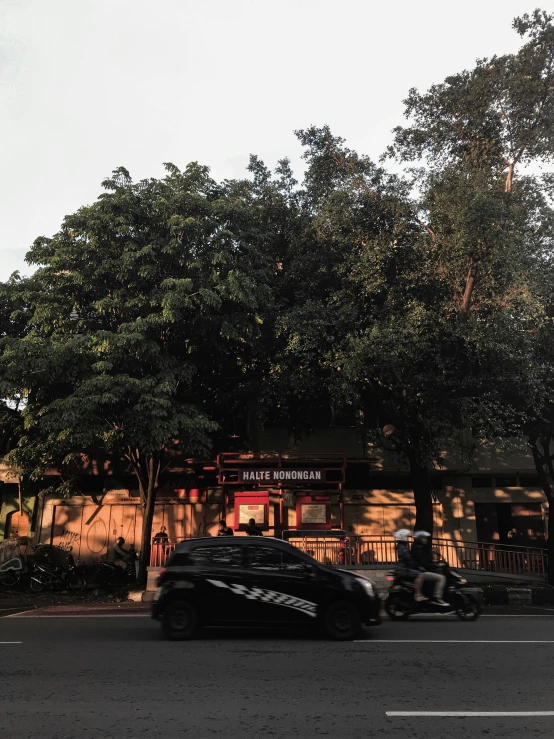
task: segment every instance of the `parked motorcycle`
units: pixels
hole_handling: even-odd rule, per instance
[[[405,620],[411,615],[421,613],[455,613],[459,619],[466,621],[475,621],[479,616],[481,609],[478,599],[463,587],[468,583],[463,577],[449,567],[446,562],[442,561],[437,564],[437,572],[446,576],[446,584],[443,599],[449,606],[440,606],[431,600],[415,602],[414,597],[414,585],[413,578],[407,578],[399,572],[395,572],[387,579],[392,582],[385,605],[385,609],[391,620]],[[430,596],[430,592],[426,592],[430,583],[424,583],[423,595]]]
[[[19,582],[25,569],[25,564],[22,557],[15,557],[3,563],[0,567],[0,585],[7,587],[13,587]]]
[[[66,566],[52,566],[35,562],[32,569],[30,583],[31,590],[34,592],[40,592],[45,589],[54,590],[70,590],[73,592],[81,592],[85,590],[86,586],[86,580],[79,568],[76,567],[72,556],[70,555]]]

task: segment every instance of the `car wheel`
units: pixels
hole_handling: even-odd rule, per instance
[[[162,617],[162,628],[165,638],[172,640],[185,640],[192,639],[198,633],[199,627],[199,618],[196,608],[190,604],[184,601],[177,601],[169,605],[165,610]]]
[[[337,601],[329,606],[324,615],[323,620],[323,627],[325,632],[328,637],[334,640],[345,641],[350,641],[356,638],[361,632],[361,616],[357,607],[348,601]]]

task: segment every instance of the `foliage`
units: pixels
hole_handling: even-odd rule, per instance
[[[143,570],[149,554],[149,537],[155,494],[166,451],[179,447],[189,456],[208,454],[215,423],[205,412],[199,387],[209,385],[212,358],[225,349],[237,364],[258,335],[257,306],[270,298],[251,258],[249,245],[237,239],[230,226],[238,211],[210,177],[206,169],[193,164],[183,173],[169,164],[166,179],[134,183],[123,168],[104,184],[105,191],[95,203],[66,218],[60,232],[52,239],[37,239],[27,259],[41,268],[25,284],[25,298],[31,312],[26,336],[4,339],[3,364],[4,396],[25,392],[29,401],[22,414],[26,432],[9,458],[32,476],[40,476],[50,464],[70,471],[76,454],[103,449],[127,461],[136,476],[143,510],[144,529],[141,553]]]
[[[533,176],[523,167],[551,161],[554,153],[554,17],[540,11],[513,21],[524,42],[518,53],[478,60],[474,69],[454,75],[422,94],[412,89],[405,103],[409,126],[396,129],[389,155],[418,166],[398,177],[348,147],[325,126],[296,132],[305,150],[306,172],[300,184],[284,159],[273,173],[256,157],[251,158],[247,178],[217,183],[195,162],[182,171],[168,164],[166,177],[134,183],[124,167],[115,171],[96,202],[67,217],[54,239],[38,238],[27,258],[39,268],[33,277],[0,285],[1,396],[10,400],[0,423],[20,440],[8,457],[31,479],[39,480],[50,466],[62,471],[59,492],[70,495],[75,486],[76,455],[103,450],[135,472],[143,509],[142,568],[146,564],[155,493],[169,454],[177,449],[194,457],[229,448],[231,429],[247,449],[258,450],[263,425],[283,425],[298,437],[319,425],[332,407],[357,410],[360,434],[395,451],[410,465],[419,528],[433,529],[430,470],[443,461],[445,449],[470,428],[476,438],[526,435],[548,484],[553,485],[549,447],[552,436],[552,248],[554,229],[551,176]]]

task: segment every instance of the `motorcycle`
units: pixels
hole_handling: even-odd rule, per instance
[[[101,561],[99,566],[94,575],[94,582],[101,586],[121,586],[136,583],[136,566],[135,562],[139,558],[133,546],[129,547],[129,560],[126,565],[125,569],[108,561]]]
[[[73,557],[69,555],[66,567],[43,564],[35,562],[32,569],[30,587],[33,592],[40,592],[45,589],[54,590],[70,590],[75,593],[85,591],[86,585],[86,580],[82,573],[81,569],[75,566]]]
[[[446,577],[446,584],[443,599],[448,605],[440,606],[431,599],[418,602],[414,600],[414,585],[413,578],[407,578],[399,572],[395,572],[387,579],[392,582],[385,605],[385,609],[389,617],[393,620],[406,620],[411,615],[422,613],[455,613],[460,620],[467,621],[475,621],[482,610],[478,599],[463,587],[468,583],[463,577],[449,567],[446,562],[442,561],[437,564],[436,571]],[[426,590],[429,584],[425,582],[423,591],[424,595],[429,596]]]
[[[19,582],[26,568],[22,557],[15,557],[3,563],[0,567],[0,585],[7,587],[13,587]]]

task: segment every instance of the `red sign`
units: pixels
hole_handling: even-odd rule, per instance
[[[234,507],[235,509],[234,522],[235,531],[248,524],[249,520],[253,518],[257,526],[266,531],[269,525],[269,492],[236,492],[234,498]]]

